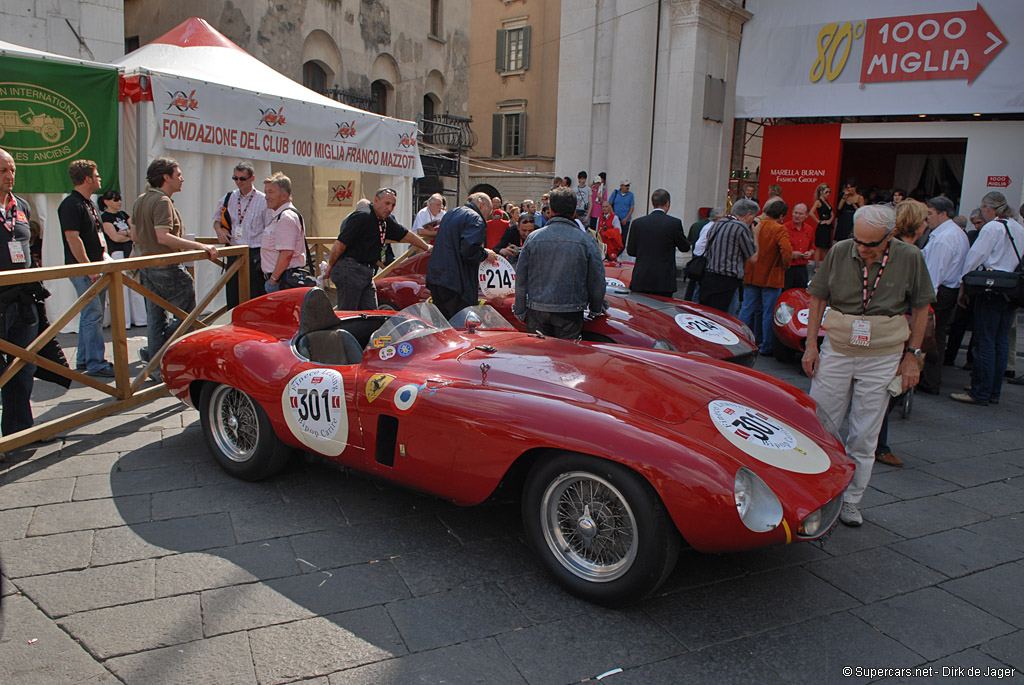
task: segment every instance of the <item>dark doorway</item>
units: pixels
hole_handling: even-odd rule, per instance
[[[959,206],[967,144],[966,139],[949,139],[933,140],[916,139],[912,140],[849,140],[843,142],[840,181],[840,185],[849,177],[857,178],[859,192],[870,202],[872,193],[875,201],[888,201],[892,188],[901,188],[911,197],[921,200],[944,194]]]

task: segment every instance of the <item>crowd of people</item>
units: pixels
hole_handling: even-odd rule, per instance
[[[447,318],[478,301],[478,265],[504,257],[517,268],[513,313],[533,332],[566,339],[580,338],[584,314],[602,316],[605,291],[604,262],[628,256],[634,260],[632,290],[671,298],[677,289],[676,252],[694,251],[685,298],[739,316],[755,333],[761,354],[772,353],[774,305],[783,289],[806,286],[809,294],[808,335],[801,365],[812,380],[811,395],[834,425],[850,422],[844,444],[857,469],[844,497],[840,519],[848,525],[861,525],[859,506],[876,460],[898,467],[902,462],[888,449],[886,417],[897,397],[915,387],[927,393],[941,393],[942,367],[953,364],[967,326],[974,324],[968,362],[973,366],[970,386],[949,396],[957,402],[981,406],[997,403],[1014,342],[1016,303],[997,293],[965,293],[963,277],[974,269],[1016,270],[1024,242],[1024,230],[1002,193],[989,191],[966,220],[945,195],[919,202],[896,190],[890,198],[871,205],[849,179],[834,206],[829,185],[818,186],[812,201],[789,206],[776,185],[763,206],[754,199],[751,185],[726,213],[716,207],[688,229],[671,213],[671,195],[662,188],[651,193],[652,212],[637,219],[628,178],[609,194],[603,172],[590,184],[584,170],[575,182],[558,176],[537,203],[529,197],[516,204],[478,192],[450,211],[442,194],[430,196],[408,230],[395,217],[397,191],[382,187],[344,219],[327,262],[327,272],[337,288],[339,310],[376,309],[373,275],[387,259],[388,242],[407,243],[430,253],[425,279],[435,305]],[[177,161],[159,156],[147,168],[147,188],[127,213],[116,190],[101,195],[98,209],[91,199],[102,185],[99,169],[90,160],[76,160],[68,166],[72,190],[58,210],[67,265],[198,250],[215,260],[219,248],[189,239],[173,200],[185,183]],[[303,218],[291,201],[291,180],[279,172],[263,180],[264,191],[256,190],[253,166],[243,161],[232,170],[236,187],[217,203],[213,225],[220,244],[248,246],[250,297],[305,284],[301,273],[311,267]],[[29,205],[14,195],[15,161],[0,149],[0,205],[8,250],[0,252],[0,271],[31,266]],[[39,295],[23,285],[0,289],[0,336],[23,347],[37,335]],[[103,297],[94,297],[80,315],[77,368],[95,376],[113,376],[102,335]],[[141,284],[183,312],[195,307],[194,282],[183,264],[140,268]],[[2,389],[4,435],[31,426],[32,365],[28,364]],[[146,300],[147,345],[140,353],[144,361],[157,354],[182,322],[155,302]],[[70,277],[78,295],[88,292],[100,276],[86,273]],[[142,305],[126,298],[126,320],[139,322]],[[237,275],[226,292],[229,306],[239,303]]]

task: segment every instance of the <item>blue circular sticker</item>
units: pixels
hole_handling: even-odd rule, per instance
[[[407,342],[402,342],[396,346],[398,356],[402,357],[406,357],[410,356],[413,352],[413,347],[411,343]]]

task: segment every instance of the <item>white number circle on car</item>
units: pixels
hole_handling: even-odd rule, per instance
[[[282,397],[284,418],[293,435],[313,451],[326,456],[336,456],[341,454],[347,445],[348,421],[342,376],[337,370],[320,368],[305,371],[292,378],[285,388]]]
[[[676,323],[685,331],[703,340],[723,345],[734,345],[739,343],[739,338],[731,331],[715,321],[699,316],[687,313],[680,313],[675,316]]]
[[[804,326],[808,325],[809,315],[809,309],[805,308],[797,311],[797,319],[800,324]],[[824,315],[832,308],[828,306],[823,310],[822,321],[824,321]]]
[[[506,297],[515,293],[515,270],[505,258],[499,255],[497,264],[492,264],[485,260],[480,265],[478,269],[480,290],[485,298]]]
[[[619,279],[607,276],[605,278],[606,283],[606,287],[617,288],[626,288],[625,283]]]
[[[734,402],[718,400],[711,402],[708,408],[712,421],[721,434],[731,443],[743,452],[764,463],[788,471],[806,474],[822,473],[828,469],[830,461],[826,453],[808,437],[767,414]]]

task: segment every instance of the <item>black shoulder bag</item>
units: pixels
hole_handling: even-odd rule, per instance
[[[983,295],[990,298],[1000,297],[1017,306],[1024,306],[1024,263],[1011,233],[1005,220],[996,220],[1003,224],[1007,236],[1018,260],[1018,265],[1014,271],[1005,271],[979,268],[964,275],[963,282],[966,293],[972,296]]]
[[[305,245],[307,259],[304,266],[286,269],[280,281],[281,289],[297,288],[304,287],[313,287],[317,285],[313,263],[304,228],[304,223],[302,215],[293,208],[289,208],[298,216],[302,233],[303,244]]]

